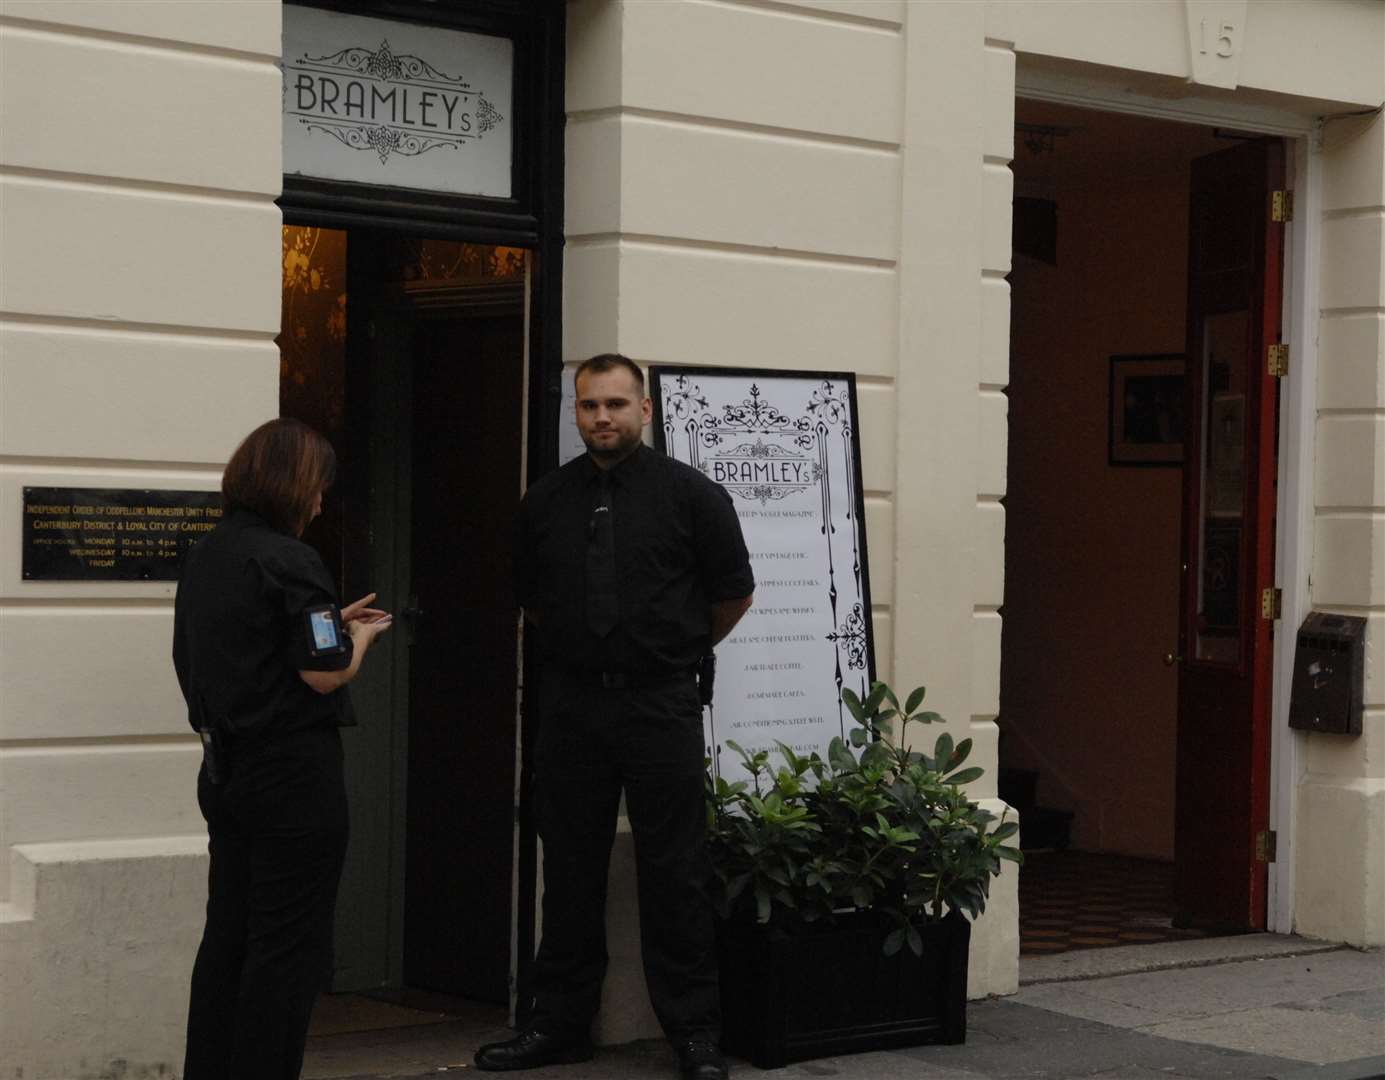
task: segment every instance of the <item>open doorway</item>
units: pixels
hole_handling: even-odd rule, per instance
[[[337,908],[334,990],[370,992],[375,1002],[327,1009],[330,1029],[415,1023],[474,1013],[473,1002],[498,1006],[501,1021],[508,1012],[515,972],[518,626],[509,586],[510,524],[523,489],[527,405],[526,308],[533,255],[525,249],[425,238],[385,229],[332,229],[292,224],[284,228],[281,414],[302,419],[328,434],[340,456],[337,486],[306,540],[322,551],[346,601],[375,590],[379,605],[397,614],[396,628],[352,689],[361,726],[344,733],[352,835]]]
[[[1263,927],[1265,866],[1255,838],[1267,826],[1268,718],[1269,627],[1259,623],[1260,592],[1273,554],[1276,389],[1264,383],[1264,347],[1277,341],[1280,262],[1266,214],[1281,144],[1247,134],[1021,99],[1017,105],[1005,605],[1001,689],[1001,795],[1019,809],[1028,859],[1020,880],[1021,953],[1037,954]]]

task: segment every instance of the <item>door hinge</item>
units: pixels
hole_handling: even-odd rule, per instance
[[[1272,201],[1271,216],[1273,223],[1288,222],[1293,220],[1293,190],[1277,190],[1272,193]]]
[[[1262,590],[1261,607],[1262,618],[1269,620],[1279,620],[1282,616],[1282,588],[1273,587]]]
[[[1266,863],[1272,863],[1276,861],[1277,853],[1277,832],[1270,830],[1257,832],[1255,842],[1255,858],[1257,862]]]
[[[1282,379],[1288,375],[1289,369],[1290,350],[1288,344],[1273,344],[1268,347],[1268,359],[1267,368],[1269,376]]]

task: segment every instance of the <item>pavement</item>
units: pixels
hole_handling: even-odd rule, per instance
[[[817,1059],[767,1073],[732,1060],[734,1077],[944,1080],[1129,1080],[1227,1078],[1254,1080],[1362,1080],[1385,1077],[1385,953],[1291,937],[1264,934],[1093,950],[1021,959],[1019,993],[969,1003],[967,1043]],[[479,1073],[470,1063],[476,1045],[509,1036],[498,1010],[478,1010],[475,1015],[351,1033],[316,1035],[310,1041],[303,1080],[432,1080]],[[591,1063],[529,1071],[527,1080],[660,1080],[677,1076],[672,1053],[659,1041],[601,1048]]]

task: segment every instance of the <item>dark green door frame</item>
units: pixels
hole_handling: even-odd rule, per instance
[[[509,37],[515,44],[514,108],[518,118],[512,166],[513,197],[505,200],[434,195],[429,193],[286,176],[280,204],[286,224],[348,229],[390,230],[405,234],[529,248],[536,253],[536,268],[530,280],[529,373],[527,463],[530,482],[557,466],[562,369],[563,180],[564,156],[565,4],[559,0],[471,0],[443,5],[409,0],[310,0],[310,5],[375,17],[405,20]],[[525,1011],[535,938],[537,847],[530,800],[533,727],[526,712],[522,717],[517,911],[518,999],[521,1014]],[[385,567],[360,567],[368,578],[385,571]],[[532,685],[531,661],[525,656],[525,685]],[[387,932],[400,936],[403,927],[393,926]],[[393,827],[402,832],[402,814]],[[401,949],[390,948],[390,956],[399,957]],[[402,648],[403,634],[391,648]]]

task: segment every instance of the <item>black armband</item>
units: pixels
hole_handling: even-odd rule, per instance
[[[303,613],[303,630],[306,635],[309,656],[316,658],[342,655],[348,648],[346,634],[337,605],[325,604],[306,608]]]

